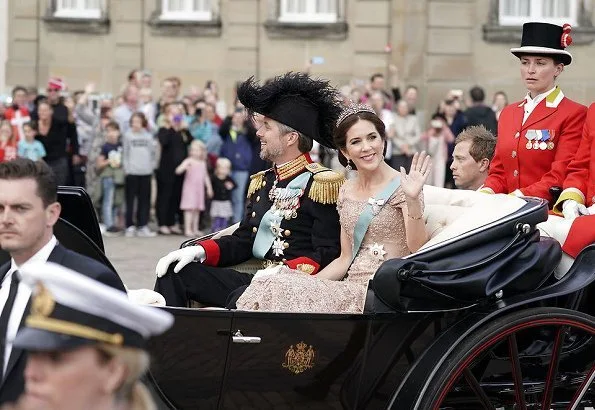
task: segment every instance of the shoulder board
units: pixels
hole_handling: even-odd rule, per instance
[[[337,201],[340,188],[345,181],[345,177],[341,174],[336,172],[317,163],[311,163],[306,166],[306,169],[313,174],[313,181],[309,191],[308,197],[313,201],[324,204],[335,204]]]
[[[262,183],[265,175],[268,170],[264,170],[250,176],[250,182],[248,187],[247,196],[248,198],[253,194],[259,189],[262,187]]]

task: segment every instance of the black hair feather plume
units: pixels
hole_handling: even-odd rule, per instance
[[[340,95],[338,91],[326,80],[312,78],[308,74],[296,72],[289,72],[261,85],[252,77],[239,85],[237,92],[238,98],[251,114],[259,113],[287,125],[326,146],[333,148],[332,133],[337,119],[342,109]]]

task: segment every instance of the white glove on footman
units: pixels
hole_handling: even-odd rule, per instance
[[[171,252],[158,261],[155,271],[158,278],[164,276],[167,272],[169,265],[177,261],[178,262],[174,268],[174,273],[178,273],[183,267],[192,262],[201,261],[206,258],[206,253],[203,247],[199,245],[194,246],[189,246]]]
[[[589,213],[587,209],[584,205],[579,203],[574,200],[570,199],[564,201],[562,205],[562,213],[565,219],[573,219],[581,215],[588,215]]]

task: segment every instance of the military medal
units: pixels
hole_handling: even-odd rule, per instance
[[[533,146],[532,140],[533,141],[537,136],[535,130],[530,130],[532,129],[526,131],[525,137],[528,141],[526,145],[527,150],[531,150]]]
[[[550,139],[547,143],[547,149],[549,150],[553,150],[555,146],[553,140],[555,136],[555,130],[550,130],[549,129]]]
[[[539,144],[539,149],[541,150],[545,150],[548,148],[548,144],[547,141],[550,140],[551,136],[550,131],[548,130],[543,130],[539,133],[541,133],[541,141]]]
[[[541,140],[543,136],[541,132],[541,130],[534,130],[535,136],[535,140],[534,140],[532,148],[535,150],[539,149],[540,144],[540,140]]]

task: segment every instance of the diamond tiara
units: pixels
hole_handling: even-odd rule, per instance
[[[368,105],[364,104],[357,104],[353,103],[344,108],[339,117],[336,123],[337,127],[349,116],[363,112],[368,112],[374,114],[376,114],[372,107]]]

